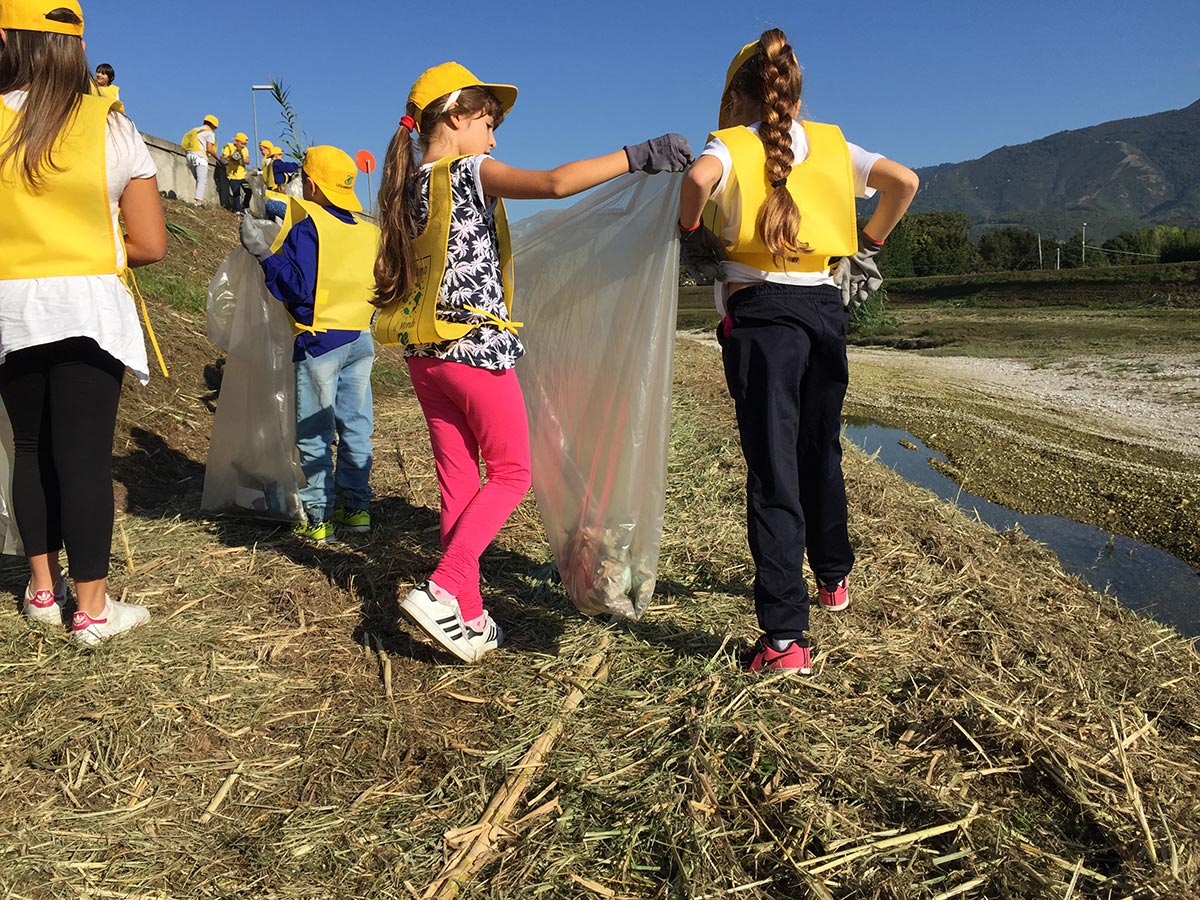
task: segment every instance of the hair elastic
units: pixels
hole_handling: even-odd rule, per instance
[[[416,126],[415,120],[407,114],[401,117],[399,124],[403,127],[410,131],[414,130]]]
[[[787,176],[780,178],[773,181],[771,183],[772,188],[778,188],[786,184]]]

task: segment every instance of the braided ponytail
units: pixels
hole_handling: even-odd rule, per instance
[[[761,50],[755,58],[759,63],[762,116],[759,135],[763,142],[766,156],[766,178],[773,187],[759,214],[757,225],[758,233],[771,255],[793,261],[809,250],[808,245],[798,240],[800,213],[786,183],[794,161],[791,143],[792,111],[800,97],[801,75],[794,53],[784,33],[778,29],[770,29],[762,34],[759,42]]]

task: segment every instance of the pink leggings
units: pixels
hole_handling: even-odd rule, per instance
[[[482,613],[479,558],[526,494],[531,484],[528,426],[523,398],[514,370],[495,371],[437,359],[410,357],[407,361],[413,385],[428,424],[441,496],[441,537],[444,554],[430,580],[457,597],[464,620],[472,620]],[[481,487],[478,463],[481,455],[486,467],[486,481]]]

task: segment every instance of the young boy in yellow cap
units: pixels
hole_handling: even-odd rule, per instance
[[[363,209],[354,192],[357,169],[353,160],[337,147],[319,146],[308,149],[302,166],[303,200],[290,198],[284,225],[271,247],[261,234],[261,222],[245,215],[241,231],[243,246],[260,260],[269,292],[286,305],[296,336],[293,355],[296,374],[296,440],[306,482],[300,492],[306,518],[292,530],[299,536],[319,543],[331,540],[334,526],[356,532],[370,531],[370,516],[373,414],[370,378],[375,352],[370,327],[373,311],[374,265],[379,243],[379,228],[354,216]],[[336,472],[333,447],[337,440]]]
[[[222,151],[222,157],[225,163],[227,180],[230,194],[231,211],[239,214],[243,213],[249,201],[250,191],[247,180],[247,166],[249,154],[247,148],[249,137],[244,133],[238,131],[233,142],[225,145]]]

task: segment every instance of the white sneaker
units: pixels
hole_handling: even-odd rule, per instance
[[[30,583],[25,590],[23,612],[30,621],[40,624],[60,626],[64,624],[63,607],[66,597],[66,589],[65,580],[60,578],[53,591],[45,590],[34,592]]]
[[[113,600],[106,595],[105,609],[100,617],[93,617],[82,611],[75,611],[73,621],[73,632],[77,641],[84,646],[94,647],[114,636],[130,630],[150,620],[150,611],[145,607]]]
[[[415,587],[400,604],[400,608],[408,617],[441,646],[465,662],[472,662],[476,660],[475,650],[469,641],[463,625],[457,601],[446,602],[433,598],[427,582]]]
[[[489,652],[493,651],[503,644],[504,636],[502,628],[485,610],[478,619],[474,620],[469,624],[464,622],[464,629],[468,642],[474,652],[474,661],[477,661]]]

